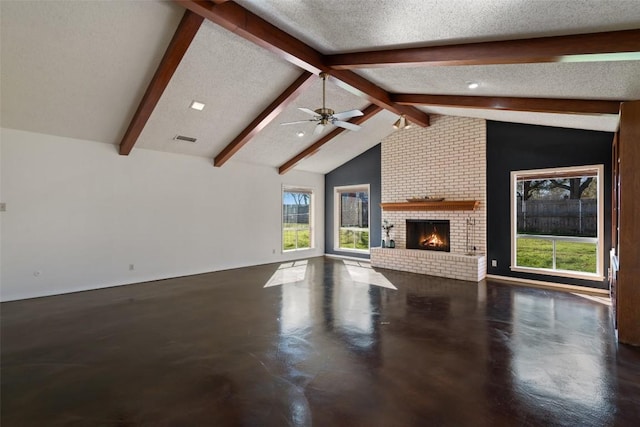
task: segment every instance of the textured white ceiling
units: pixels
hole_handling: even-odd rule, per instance
[[[640,10],[638,0],[412,0],[270,0],[236,0],[242,5],[325,54],[390,47],[484,41],[596,32],[636,28],[640,27]]]
[[[505,111],[485,109],[456,108],[452,107],[420,107],[420,109],[430,114],[434,114],[467,117],[478,118],[489,120],[549,126],[613,132],[617,131],[619,123],[619,116],[616,114],[567,114],[539,113],[515,111]]]
[[[4,127],[118,144],[185,10],[173,2],[155,1],[0,1],[1,87],[0,124]],[[356,0],[236,0],[241,4],[324,53],[379,49],[387,47],[459,43],[640,28],[640,0],[578,0],[556,1],[532,0],[384,0],[368,1]],[[270,103],[301,74],[301,70],[253,44],[209,22],[205,21],[159,102],[134,149],[151,149],[213,158]],[[597,63],[561,63],[447,67],[361,69],[356,71],[391,92],[461,95],[640,100],[640,61]],[[321,86],[318,80],[230,160],[278,167],[318,139],[312,135],[313,126],[279,126],[281,122],[307,119],[296,107],[317,108],[321,106]],[[299,163],[295,169],[326,173],[378,143],[391,131],[396,115],[383,111],[364,123],[360,132],[345,132],[324,146],[317,154]],[[426,112],[546,125],[612,131],[618,127],[618,115],[564,115],[440,107],[420,107]],[[337,111],[366,107],[368,102],[328,82],[327,106]],[[207,104],[202,113],[187,108],[193,99]],[[172,139],[178,134],[199,138],[196,143],[177,142]],[[466,88],[467,81],[478,81],[481,86],[473,92]],[[303,139],[294,135],[299,129],[307,131]]]
[[[297,107],[305,107],[313,110],[322,107],[322,84],[319,78],[282,113],[255,138],[236,154],[233,159],[248,162],[257,162],[275,167],[281,165],[310,145],[319,138],[335,128],[331,125],[326,125],[323,133],[318,136],[312,134],[316,125],[313,121],[305,124],[283,126],[279,124],[308,119],[310,116],[298,110]],[[330,82],[326,83],[326,107],[338,112],[359,108],[363,108],[368,105],[367,101],[341,89]],[[299,131],[305,131],[305,136],[301,138],[295,134]],[[368,120],[364,125],[369,126]]]
[[[559,98],[627,100],[640,99],[640,61],[620,61],[615,62],[550,63],[436,67],[406,68],[383,68],[359,70],[360,74],[390,91],[400,93],[417,93],[454,95]],[[466,82],[477,82],[480,86],[473,90],[468,89]]]
[[[379,143],[387,136],[394,131],[392,124],[397,120],[397,116],[385,110],[383,110],[367,121],[360,131],[356,132],[344,132],[326,144],[314,155],[300,162],[295,169],[312,172],[325,173],[338,167],[347,161],[361,154]]]
[[[278,59],[268,52],[248,42],[209,22],[204,22],[159,102],[138,141],[137,147],[209,157],[213,158],[229,143],[262,111],[302,73],[296,67]],[[181,142],[172,140],[178,134],[198,138],[197,143]],[[188,108],[193,100],[203,102],[206,106],[201,112]]]
[[[115,144],[121,139],[136,108],[184,12],[174,3],[148,2],[21,1],[1,1],[0,3],[0,33],[2,74],[0,84],[1,97],[0,110],[1,126],[43,133]]]

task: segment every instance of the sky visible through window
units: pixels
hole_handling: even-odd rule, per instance
[[[295,197],[294,199],[294,194],[298,194],[294,192],[284,192],[283,201],[284,204],[297,204]]]

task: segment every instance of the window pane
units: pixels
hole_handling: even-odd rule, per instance
[[[517,238],[517,265],[524,267],[544,268],[551,269],[553,266],[553,245],[551,241],[541,239],[529,238]]]
[[[516,191],[517,199],[517,233],[522,234],[555,235],[568,236],[597,237],[597,176],[582,176],[581,177],[526,180],[517,181]]]
[[[340,228],[339,232],[340,240],[340,247],[343,248],[352,248],[354,243],[354,234],[355,234],[353,230],[346,229],[344,228]]]
[[[300,249],[306,248],[310,248],[310,231],[309,227],[304,229],[300,229],[296,230],[297,236],[297,248]]]
[[[293,229],[284,229],[283,232],[283,249],[285,250],[289,250],[296,249],[296,231]]]
[[[309,227],[309,221],[310,193],[302,192],[284,192],[283,203],[283,224],[287,227]]]
[[[596,273],[597,257],[597,247],[595,243],[556,242],[556,268],[558,269]]]
[[[339,217],[337,220],[339,241],[338,248],[345,249],[369,250],[369,210],[368,191],[345,191],[339,193]]]
[[[358,233],[358,237],[356,241],[356,249],[361,249],[365,250],[369,249],[369,232],[367,231],[362,231]]]
[[[282,220],[283,236],[283,250],[290,250],[311,248],[311,220],[310,216],[311,208],[311,197],[312,193],[307,191],[283,191],[283,216]]]
[[[340,213],[340,227],[353,227],[368,228],[368,192],[353,192],[351,193],[341,193],[340,202],[341,200]]]
[[[603,166],[586,166],[528,171],[514,172],[515,196],[514,204],[516,215],[515,220],[516,230],[515,266],[602,274],[602,254],[598,254],[598,229],[602,227],[603,219],[598,217],[598,194],[602,191],[599,179]]]

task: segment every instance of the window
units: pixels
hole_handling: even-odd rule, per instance
[[[336,187],[335,192],[334,204],[335,208],[334,222],[335,226],[334,241],[335,250],[341,250],[363,252],[369,253],[369,185],[360,185],[362,186]]]
[[[312,210],[313,192],[309,189],[304,189],[284,187],[283,190],[282,227],[283,251],[297,250],[302,249],[309,249],[313,247],[312,221]]]
[[[604,254],[603,165],[592,166],[560,168],[539,170],[517,171],[511,173],[511,209],[512,248],[511,270],[545,274],[591,280],[603,280]]]

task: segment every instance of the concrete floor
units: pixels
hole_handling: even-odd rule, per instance
[[[266,265],[136,285],[2,304],[2,426],[563,426],[640,426],[640,350],[615,344],[609,305],[577,295],[491,283],[478,284],[385,270],[380,274],[356,262],[317,258],[305,262]]]

